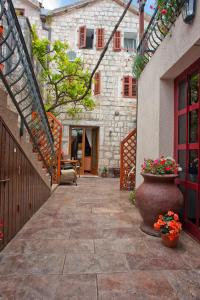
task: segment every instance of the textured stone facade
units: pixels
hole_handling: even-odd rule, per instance
[[[129,53],[125,50],[117,52],[113,52],[113,44],[112,42],[99,68],[101,75],[101,91],[100,95],[94,97],[96,103],[96,107],[94,111],[81,113],[78,120],[72,120],[64,113],[60,115],[64,128],[63,150],[67,154],[69,150],[69,129],[71,125],[90,126],[98,126],[100,135],[99,146],[99,169],[105,166],[109,168],[118,168],[120,159],[120,143],[126,136],[136,125],[136,98],[124,98],[122,92],[122,80],[124,75],[132,75],[132,69],[133,53]],[[99,1],[93,1],[89,4],[84,6],[61,11],[56,10],[51,12],[52,41],[59,39],[68,41],[72,50],[76,52],[78,56],[82,57],[88,67],[92,70],[98,60],[101,50],[96,50],[96,28],[105,28],[105,41],[107,40],[124,9],[124,8],[115,1],[111,0],[103,0]],[[138,40],[139,22],[138,15],[129,10],[119,28],[122,35],[122,49],[124,42],[124,33],[129,32],[134,33]],[[94,45],[93,49],[78,49],[78,43],[79,27],[84,25],[90,29],[94,29]],[[39,12],[36,8],[32,8],[27,1],[19,0],[15,0],[15,6],[25,8],[25,15],[29,18],[31,23],[35,23],[43,37],[46,32],[42,33]]]

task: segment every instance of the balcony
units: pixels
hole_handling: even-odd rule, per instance
[[[136,58],[134,62],[134,72],[137,78],[156,51],[162,42],[169,33],[176,20],[180,14],[185,0],[167,0],[161,5],[157,6],[152,17],[148,26],[143,36],[137,49],[137,54]]]

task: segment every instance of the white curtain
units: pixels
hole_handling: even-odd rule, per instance
[[[87,128],[86,130],[86,134],[90,147],[92,147],[92,129],[91,128]]]

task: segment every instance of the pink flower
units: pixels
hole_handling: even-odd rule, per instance
[[[158,164],[159,162],[159,160],[157,158],[155,161],[154,159],[154,164]]]

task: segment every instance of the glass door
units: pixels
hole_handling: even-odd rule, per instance
[[[175,156],[182,169],[179,175],[178,184],[183,193],[185,198],[183,216],[186,229],[196,237],[200,239],[200,185],[199,162],[200,155],[199,151],[200,147],[200,124],[199,119],[200,112],[199,108],[200,88],[200,62],[193,65],[175,80]]]

